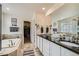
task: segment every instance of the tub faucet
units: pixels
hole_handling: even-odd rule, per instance
[[[10,42],[11,46],[13,46],[13,43],[11,39]]]

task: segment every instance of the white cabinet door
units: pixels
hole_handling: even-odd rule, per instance
[[[40,41],[39,46],[39,48],[42,53],[43,51],[43,38],[41,37],[39,37],[39,43]]]
[[[65,48],[61,47],[61,56],[79,56],[79,55]]]
[[[60,56],[60,46],[52,42],[50,42],[50,56]]]
[[[40,44],[39,40],[39,36],[37,36],[37,46],[39,49],[39,44]]]
[[[46,50],[45,52],[45,46],[46,42],[44,41],[46,41],[43,37],[43,53],[41,54],[45,55]]]
[[[49,56],[49,41],[43,38],[43,55],[48,56]]]

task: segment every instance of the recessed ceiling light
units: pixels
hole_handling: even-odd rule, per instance
[[[7,7],[6,9],[9,11],[11,9]]]
[[[42,10],[45,10],[45,8],[42,8]]]

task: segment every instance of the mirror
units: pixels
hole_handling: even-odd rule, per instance
[[[43,33],[43,27],[41,27],[41,33]]]
[[[46,28],[46,33],[50,32],[49,31],[49,28],[47,26]]]
[[[79,31],[78,29],[79,25],[78,27],[79,21],[79,17],[68,17],[70,18],[66,18],[58,21],[58,26],[59,32],[69,33],[73,34],[77,34]]]

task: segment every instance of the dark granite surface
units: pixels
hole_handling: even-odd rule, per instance
[[[37,35],[39,36],[46,39],[46,40],[50,41],[54,43],[67,49],[75,53],[79,54],[79,47],[74,47],[62,44],[63,43],[59,43],[61,42],[57,40],[52,41],[51,36],[52,35],[48,35],[42,34],[44,35]],[[54,39],[54,38],[53,37],[53,39]]]

